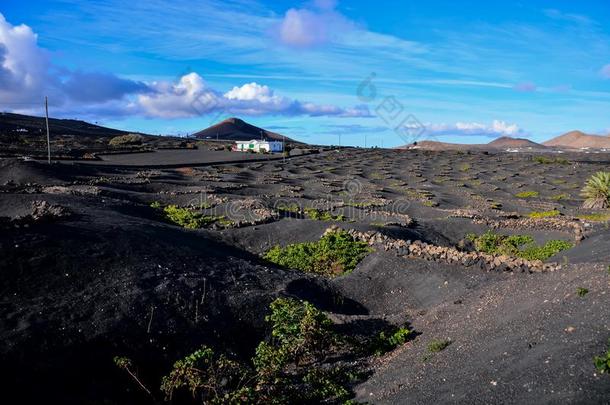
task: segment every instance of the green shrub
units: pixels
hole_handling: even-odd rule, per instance
[[[183,398],[173,398],[181,391],[189,393],[195,403],[218,404],[247,404],[354,403],[348,400],[352,395],[351,386],[361,380],[364,374],[353,365],[353,357],[346,361],[346,356],[369,355],[369,351],[362,351],[358,342],[334,331],[334,325],[327,315],[308,302],[290,298],[279,298],[270,303],[270,312],[264,319],[271,327],[269,339],[259,343],[250,363],[236,361],[205,346],[175,362],[170,372],[161,379],[160,391],[165,394],[166,400],[179,402]],[[412,332],[404,328],[398,328],[387,335],[381,333],[376,341],[385,352],[403,343]],[[133,366],[129,359],[116,357],[115,364],[130,373]],[[137,382],[152,396],[151,392],[136,378]]]
[[[610,221],[610,212],[603,212],[605,213],[585,214],[579,215],[578,218],[583,220],[599,222],[603,222]]]
[[[587,295],[589,291],[587,288],[579,287],[577,289],[577,295],[582,298],[583,297]]]
[[[243,387],[242,382],[249,376],[250,372],[237,362],[229,359],[223,355],[217,356],[211,348],[203,347],[182,359],[175,362],[169,375],[162,377],[161,390],[165,395],[167,401],[171,401],[175,391],[185,388],[190,392],[193,398],[204,403],[222,403],[227,402],[232,403],[237,400],[246,400],[250,398],[253,392]]]
[[[536,156],[535,158],[534,156],[534,161],[541,164],[559,164],[566,165],[571,163],[567,160],[568,159],[558,157],[554,158],[549,157],[545,156]]]
[[[534,239],[528,235],[512,235],[510,236],[498,234],[488,230],[487,232],[479,236],[475,234],[470,234],[466,235],[467,239],[473,242],[476,250],[484,253],[496,255],[505,255],[523,258],[529,260],[545,260],[560,252],[572,248],[573,244],[569,242],[560,240],[551,240],[547,242],[542,246],[535,244]]]
[[[214,222],[213,218],[186,208],[181,208],[174,205],[168,205],[163,210],[167,219],[183,227],[190,229],[196,229],[201,228]]]
[[[517,256],[529,260],[545,260],[549,258],[562,251],[567,250],[573,247],[573,244],[570,242],[559,240],[550,240],[541,246],[531,245],[526,246],[525,248],[518,252]]]
[[[470,170],[471,169],[471,165],[468,163],[464,163],[459,166],[459,170],[465,172]]]
[[[275,246],[265,254],[264,258],[283,267],[297,269],[301,271],[333,276],[351,272],[366,255],[372,251],[367,244],[356,240],[346,232],[342,230],[325,234],[318,242],[308,242],[289,245],[285,247]]]
[[[381,331],[376,337],[373,341],[371,345],[371,351],[376,355],[381,355],[390,351],[394,349],[398,346],[404,344],[411,335],[412,331],[405,327],[398,327],[391,331]]]
[[[235,223],[223,216],[209,216],[191,209],[178,207],[175,205],[170,205],[163,207],[160,203],[155,201],[149,205],[155,209],[162,209],[165,218],[169,221],[188,229],[198,229],[216,223],[224,227],[232,226]],[[206,206],[202,203],[202,207]]]
[[[553,200],[556,201],[560,201],[565,200],[570,198],[570,195],[565,193],[561,193],[563,194],[558,194],[550,197],[552,201]]]
[[[600,171],[587,180],[585,187],[581,190],[581,196],[586,199],[583,204],[583,208],[588,209],[604,209],[610,207],[610,172],[602,172]]]
[[[345,221],[345,216],[341,215],[334,216],[330,212],[326,211],[319,210],[315,208],[305,208],[304,211],[305,215],[310,219],[321,221]]]
[[[276,207],[278,211],[283,212],[296,213],[300,213],[301,211],[297,203],[293,203],[291,204],[280,204]]]
[[[330,329],[332,323],[326,315],[308,302],[285,298],[278,298],[270,304],[271,314],[264,319],[272,325],[271,343],[261,342],[256,350],[256,355],[253,361],[255,367],[259,374],[266,375],[274,374],[281,370],[290,362],[294,362],[298,364],[311,360],[312,357],[329,348],[334,341],[334,335]]]
[[[526,191],[518,193],[515,196],[518,198],[534,198],[539,196],[539,192],[535,191]]]
[[[608,373],[610,374],[610,338],[608,341],[608,348],[605,354],[601,356],[595,356],[594,359],[594,363],[596,368],[601,374]]]
[[[529,217],[534,219],[539,218],[544,218],[560,216],[562,214],[557,210],[553,210],[549,211],[543,211],[537,212],[535,211],[528,214]]]
[[[430,342],[427,347],[428,351],[432,353],[437,353],[443,350],[447,347],[452,343],[451,340],[445,339],[447,340],[436,340],[437,339],[430,341]]]
[[[140,135],[136,134],[129,134],[125,135],[114,137],[109,141],[109,145],[117,147],[117,146],[140,145],[142,144],[144,138]]]

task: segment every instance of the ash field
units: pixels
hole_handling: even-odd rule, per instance
[[[561,156],[477,151],[441,151],[341,148],[279,160],[154,168],[155,153],[141,154],[136,166],[122,166],[120,157],[112,164],[46,163],[8,158],[0,159],[0,318],[2,379],[7,397],[54,403],[160,403],[160,378],[170,372],[175,361],[205,345],[241,364],[249,364],[261,341],[272,342],[268,306],[279,297],[308,302],[324,313],[343,342],[368,342],[401,330],[406,332],[377,351],[352,351],[337,343],[323,356],[310,361],[309,367],[350,367],[352,377],[325,392],[324,402],[391,403],[609,403],[610,378],[595,367],[593,358],[604,355],[610,335],[610,213],[581,209],[580,191],[590,175],[608,168],[608,154],[565,153]],[[361,247],[358,255],[348,262],[331,257],[315,258],[312,271],[303,271],[281,259],[291,246],[322,239],[338,234]],[[174,403],[189,402],[190,394],[172,398]],[[115,356],[130,360],[117,368]],[[216,385],[225,391],[228,384],[224,379]],[[286,373],[294,377],[298,362]],[[323,402],[309,398],[301,402]]]

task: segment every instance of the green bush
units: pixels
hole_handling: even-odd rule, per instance
[[[175,205],[170,205],[163,207],[160,203],[156,201],[150,204],[151,208],[163,210],[164,217],[169,221],[188,229],[198,229],[216,223],[227,228],[235,223],[223,216],[209,216],[191,209],[178,207]],[[206,208],[206,205],[202,203],[202,208]]]
[[[566,165],[571,163],[567,160],[568,159],[558,157],[554,158],[549,157],[545,156],[536,156],[535,158],[534,156],[534,161],[541,164],[559,164]]]
[[[207,216],[201,213],[185,208],[181,208],[174,205],[168,205],[163,210],[167,219],[183,227],[190,229],[196,229],[201,228],[214,222],[213,217]]]
[[[565,200],[570,198],[570,195],[565,193],[561,193],[563,194],[558,194],[550,197],[552,201],[553,200],[556,201],[560,201]]]
[[[141,135],[135,134],[129,134],[125,135],[114,137],[109,141],[109,145],[117,147],[118,146],[141,145],[144,139]]]
[[[399,327],[389,332],[383,331],[380,332],[373,341],[371,347],[371,351],[376,355],[381,355],[388,352],[392,350],[398,346],[404,344],[411,335],[412,331],[405,327]]]
[[[529,260],[545,260],[560,252],[572,248],[573,244],[569,242],[560,240],[551,240],[540,246],[536,244],[531,236],[527,235],[512,235],[510,236],[498,234],[488,231],[482,235],[470,234],[466,235],[467,239],[473,242],[476,250],[484,253],[496,255],[505,255],[518,257]]]
[[[589,290],[587,288],[579,287],[577,289],[577,295],[582,298],[583,297],[584,297],[588,294]]]
[[[539,192],[535,191],[526,191],[518,193],[515,196],[518,198],[534,198],[539,196]]]
[[[233,403],[239,401],[251,399],[253,392],[241,384],[249,376],[250,372],[237,362],[229,359],[223,355],[217,356],[212,349],[204,346],[198,350],[182,359],[175,362],[169,375],[162,377],[161,390],[165,395],[167,401],[171,401],[175,391],[185,388],[190,392],[193,398],[204,403]]]
[[[554,217],[559,216],[561,215],[560,211],[556,210],[553,210],[549,211],[541,211],[537,212],[535,211],[528,214],[529,217],[534,219]]]
[[[372,251],[366,243],[356,240],[346,232],[342,230],[325,234],[319,241],[292,244],[285,247],[275,246],[265,254],[264,258],[275,264],[285,267],[318,274],[335,276],[351,272],[364,257]]]
[[[579,215],[578,218],[583,220],[599,222],[603,222],[610,221],[610,212],[605,212],[603,213],[587,214]]]
[[[219,404],[275,404],[352,403],[348,400],[353,394],[349,388],[362,378],[362,373],[355,368],[352,360],[339,360],[344,356],[368,355],[369,351],[361,351],[357,342],[337,333],[333,329],[334,325],[327,315],[308,302],[290,298],[279,298],[270,303],[270,313],[264,318],[271,328],[269,339],[260,342],[250,363],[233,360],[224,355],[218,355],[210,348],[205,346],[175,362],[170,372],[162,378],[160,389],[167,401],[178,400],[174,395],[182,391],[189,393],[194,403]],[[405,342],[411,332],[405,328],[398,328],[387,334],[380,334],[375,342],[386,352]],[[116,357],[115,362],[120,368],[125,369],[135,378],[131,371],[133,365],[129,359]],[[137,382],[152,396],[150,391],[136,378]]]
[[[608,373],[610,374],[610,338],[608,341],[608,348],[605,354],[601,356],[595,356],[594,359],[594,364],[596,368],[601,374]]]
[[[610,207],[610,172],[602,172],[600,171],[587,180],[585,187],[581,190],[581,196],[586,199],[583,204],[583,208],[588,209],[604,209]]]
[[[315,208],[305,208],[304,211],[305,215],[310,219],[322,221],[345,221],[345,216],[341,215],[334,216],[330,212],[326,211],[319,210]]]
[[[573,244],[570,242],[559,240],[550,240],[541,246],[529,245],[517,253],[517,256],[529,260],[545,260],[549,258],[562,251],[567,250],[573,247]]]
[[[437,339],[430,341],[430,342],[427,347],[428,351],[432,353],[436,353],[442,351],[452,343],[451,340],[445,339],[447,340],[436,340]]]

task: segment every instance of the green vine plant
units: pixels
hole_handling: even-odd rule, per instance
[[[270,336],[259,343],[250,362],[242,362],[217,353],[212,348],[205,346],[175,362],[170,372],[161,379],[160,390],[167,402],[191,398],[193,403],[220,404],[268,404],[353,403],[350,399],[353,395],[351,387],[363,378],[362,370],[357,367],[359,356],[380,355],[404,344],[411,333],[405,326],[384,331],[373,337],[359,341],[334,331],[335,325],[326,314],[307,301],[289,298],[279,298],[270,303],[270,312],[265,319],[271,329]],[[148,394],[153,395],[135,375],[131,360],[116,356],[115,361],[118,367],[126,371]]]

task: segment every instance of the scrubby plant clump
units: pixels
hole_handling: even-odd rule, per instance
[[[215,223],[225,227],[233,226],[233,221],[230,220],[223,216],[210,216],[192,209],[179,207],[175,205],[170,205],[163,207],[160,203],[156,201],[150,204],[151,208],[163,211],[164,217],[169,221],[188,229],[198,229]]]
[[[305,208],[304,211],[305,215],[310,219],[321,221],[345,221],[345,216],[340,214],[341,215],[333,215],[331,212],[319,210],[315,208]]]
[[[557,164],[566,165],[570,163],[567,159],[558,157],[554,158],[545,156],[536,156],[535,158],[534,156],[534,161],[541,164]]]
[[[582,190],[581,195],[585,200],[583,204],[583,208],[588,209],[605,209],[610,207],[610,172],[603,172],[599,171],[588,179],[585,186]]]
[[[109,142],[109,146],[122,146],[137,145],[141,145],[143,141],[143,136],[136,134],[126,134],[128,135],[123,135],[112,138]]]
[[[488,231],[481,235],[469,234],[465,237],[472,242],[476,250],[487,254],[512,256],[522,258],[528,260],[545,260],[560,252],[571,248],[574,245],[570,242],[559,240],[551,240],[542,245],[537,245],[532,237],[528,235],[512,235],[510,236],[498,234]]]
[[[289,245],[285,247],[275,246],[265,254],[264,258],[275,264],[285,267],[318,274],[334,276],[351,272],[364,257],[372,251],[366,243],[356,240],[344,230],[326,233],[318,242],[308,242]]]
[[[606,373],[610,374],[610,338],[608,341],[608,348],[605,354],[601,356],[595,356],[594,359],[594,364],[596,368],[599,372],[603,374]]]
[[[435,339],[430,342],[427,347],[428,351],[432,353],[437,353],[443,350],[449,346],[452,342],[448,339],[440,340]]]
[[[235,361],[229,359],[223,355],[217,356],[211,348],[203,347],[182,359],[175,362],[171,372],[162,379],[161,390],[166,396],[167,401],[171,401],[175,391],[182,389],[187,389],[195,400],[201,403],[236,403],[250,400],[253,394],[251,390],[242,383],[249,376],[250,371]]]
[[[535,219],[545,218],[556,217],[561,215],[561,212],[557,210],[553,210],[549,211],[539,211],[537,212],[535,211],[528,214],[529,217]]]
[[[395,329],[390,331],[381,331],[373,341],[371,346],[372,352],[376,355],[381,355],[388,352],[405,343],[412,335],[412,331],[405,327],[399,327]]]
[[[518,198],[525,198],[523,199],[531,198],[535,198],[539,196],[539,192],[535,191],[525,191],[523,192],[517,193],[515,196]]]
[[[279,298],[270,303],[270,312],[265,319],[270,325],[271,331],[269,338],[259,343],[250,362],[241,362],[215,352],[212,348],[205,346],[175,362],[170,372],[162,378],[160,389],[169,403],[182,403],[191,396],[193,404],[311,404],[316,403],[347,404],[353,395],[351,387],[361,379],[363,374],[354,363],[359,357],[371,354],[370,348],[377,348],[376,353],[384,353],[405,342],[412,333],[404,326],[379,334],[377,338],[361,341],[335,332],[333,323],[326,314],[308,302],[290,298]],[[114,360],[118,367],[127,371],[148,394],[155,397],[132,372],[133,365],[129,359],[118,357]]]

